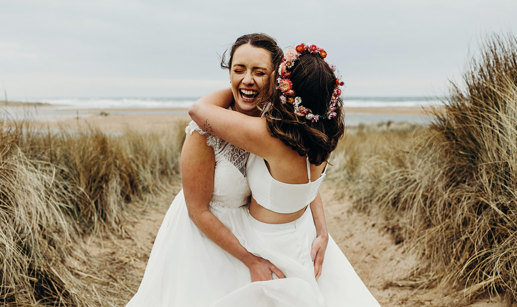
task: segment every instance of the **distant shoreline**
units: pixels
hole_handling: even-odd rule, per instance
[[[37,102],[57,108],[62,109],[75,109],[79,110],[86,109],[102,109],[107,108],[112,109],[136,109],[140,108],[151,109],[189,108],[199,97],[128,97],[121,96],[119,97],[92,97],[38,98],[13,98],[13,101],[28,102],[32,105],[37,105]],[[348,108],[407,108],[420,107],[441,106],[444,99],[443,97],[416,96],[411,97],[407,96],[352,96],[348,97],[342,97],[344,106]]]
[[[0,99],[0,109],[4,107],[27,107],[25,106],[44,107],[39,111],[48,112],[55,112],[61,114],[67,114],[67,113],[75,115],[77,112],[81,113],[96,114],[101,112],[124,115],[125,114],[146,114],[183,113],[187,113],[188,108],[184,107],[113,107],[101,108],[97,107],[89,108],[75,108],[71,107],[63,108],[54,104],[43,102],[1,101]],[[439,110],[443,108],[440,106],[383,106],[347,107],[345,105],[344,109],[345,113],[354,114],[368,114],[413,115],[429,115],[432,110]]]
[[[79,108],[75,109],[69,108],[64,109],[51,104],[39,103],[17,103],[9,101],[7,104],[0,102],[0,118],[12,120],[26,120],[36,123],[48,123],[70,125],[74,125],[80,122],[87,122],[102,129],[119,130],[123,127],[131,127],[144,130],[167,129],[176,120],[180,119],[189,120],[187,108],[181,107],[139,108]],[[392,122],[404,122],[414,124],[429,124],[432,120],[432,110],[441,111],[442,107],[424,107],[420,106],[410,107],[402,107],[344,107],[345,123],[349,126],[356,126],[362,124],[375,124]]]
[[[32,102],[20,101],[0,100],[0,107],[13,107],[32,106],[53,106],[49,103],[43,102]]]
[[[7,105],[0,103],[0,119],[15,120],[27,120],[40,127],[57,126],[64,126],[75,129],[80,125],[85,124],[107,131],[119,131],[129,128],[147,132],[168,130],[180,120],[186,122],[190,120],[186,108],[94,108],[86,109],[82,108],[74,109],[69,108],[63,109],[53,105],[36,103],[16,104],[10,103]],[[344,108],[346,125],[350,127],[363,124],[398,123],[421,124],[425,125],[430,123],[433,118],[431,113],[432,107],[422,107],[364,107],[360,108],[354,107]]]

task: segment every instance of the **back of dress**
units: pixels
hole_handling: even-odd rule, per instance
[[[265,163],[264,159],[251,153],[247,165],[248,182],[253,197],[259,205],[277,213],[292,213],[300,210],[311,203],[317,195],[320,186],[324,178],[326,169],[318,179],[314,181],[310,181],[310,165],[307,159],[307,183],[299,184],[290,184],[281,182],[272,177]]]

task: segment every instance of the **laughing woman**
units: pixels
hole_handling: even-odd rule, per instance
[[[138,290],[127,306],[208,306],[229,293],[254,281],[270,280],[273,275],[284,277],[283,272],[267,259],[251,253],[241,245],[243,206],[249,202],[250,193],[246,177],[246,164],[249,153],[223,140],[202,131],[195,123],[191,122],[186,129],[187,134],[181,157],[182,190],[175,198],[165,216],[154,243],[142,281]],[[231,108],[239,114],[245,114],[250,117],[260,115],[257,105],[265,90],[269,90],[271,81],[269,77],[277,68],[282,58],[282,51],[271,37],[263,34],[248,34],[237,39],[231,50],[228,65],[232,87],[230,92]],[[314,252],[321,263],[323,258],[326,241],[322,239],[314,244]],[[318,224],[325,226],[321,204],[318,200],[312,203],[317,217],[323,221]],[[320,227],[322,234],[326,234],[326,229]]]

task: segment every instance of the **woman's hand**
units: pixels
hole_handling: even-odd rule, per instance
[[[322,267],[327,246],[328,242],[328,234],[326,235],[318,235],[315,239],[312,244],[311,253],[311,258],[313,259],[314,267],[314,272],[317,280],[320,276],[322,272]]]
[[[274,265],[268,260],[254,255],[253,261],[248,265],[247,265],[250,272],[252,282],[261,281],[272,280],[273,278],[272,274],[274,273],[278,278],[285,278],[285,276],[282,271],[281,271]]]

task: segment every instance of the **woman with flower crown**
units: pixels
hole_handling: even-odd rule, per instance
[[[273,274],[284,278],[284,274],[276,266],[266,259],[251,253],[243,247],[241,233],[246,211],[237,209],[247,202],[250,193],[245,176],[246,172],[246,163],[249,153],[201,130],[195,123],[191,122],[186,129],[187,134],[182,153],[182,181],[183,189],[176,197],[168,210],[157,236],[140,287],[127,306],[207,306],[234,290],[256,281],[271,279]],[[232,47],[228,64],[221,66],[230,68],[230,76],[233,93],[230,97],[232,109],[240,113],[255,116],[260,115],[256,107],[265,89],[269,88],[271,72],[277,70],[282,58],[282,51],[271,37],[263,34],[247,34],[238,38]],[[312,247],[318,263],[322,262],[326,245],[326,232],[321,202],[319,198],[311,203],[316,218],[321,221],[318,227],[325,236],[315,241]],[[322,269],[319,265],[317,272]]]
[[[325,62],[326,51],[314,45],[299,44],[295,49],[287,49],[278,70],[276,88],[273,92],[261,118],[253,117],[226,109],[233,96],[230,90],[223,90],[204,97],[194,104],[189,113],[193,120],[209,134],[214,135],[250,152],[246,168],[248,182],[252,195],[249,208],[241,207],[234,212],[233,231],[245,249],[253,254],[270,261],[283,272],[286,278],[277,278],[274,271],[265,281],[253,282],[237,288],[209,306],[378,306],[377,302],[357,275],[334,241],[327,235],[322,215],[308,204],[315,200],[319,201],[318,189],[325,175],[329,155],[335,148],[344,131],[340,82],[334,74],[334,69]],[[319,251],[310,248],[320,243],[325,246],[329,240],[321,270],[315,259]],[[236,267],[231,276],[240,276],[243,270]]]

